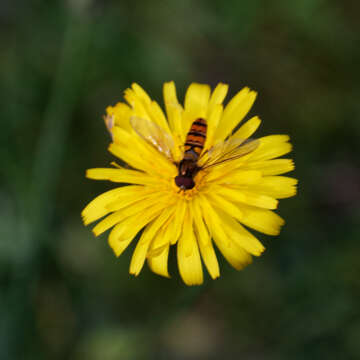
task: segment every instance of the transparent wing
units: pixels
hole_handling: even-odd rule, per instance
[[[223,141],[217,144],[202,155],[199,161],[199,164],[203,170],[204,169],[224,163],[230,161],[235,160],[250,153],[256,149],[259,145],[260,141],[256,139],[245,140],[241,139],[228,139],[230,140]]]
[[[173,161],[173,156],[174,142],[172,136],[163,129],[153,122],[142,118],[136,117],[131,117],[130,123],[135,132],[148,143],[154,147],[168,158]]]
[[[111,137],[112,141],[114,140],[112,130],[114,126],[114,117],[111,115],[104,115],[103,118],[107,129]]]

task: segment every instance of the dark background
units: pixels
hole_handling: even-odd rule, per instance
[[[242,359],[246,360],[319,359],[360,359],[360,354],[360,226],[360,172],[359,168],[360,96],[360,3],[355,1],[298,0],[204,1],[90,1],[3,0],[0,5],[0,156],[0,355],[1,359],[85,359],[89,360],[138,359]],[[93,197],[112,187],[109,183],[91,181],[84,178],[85,168],[106,166],[113,158],[106,150],[109,140],[102,119],[105,107],[122,100],[122,91],[135,81],[142,85],[162,105],[162,83],[170,80],[176,81],[180,100],[188,84],[194,81],[216,85],[219,81],[229,83],[231,95],[246,85],[260,92],[251,114],[257,114],[264,120],[257,136],[275,133],[290,134],[294,147],[293,157],[297,167],[293,175],[300,180],[298,196],[280,202],[279,212],[287,222],[280,236],[275,238],[259,235],[268,250],[239,274],[221,259],[222,278],[212,282],[207,275],[204,287],[187,288],[179,278],[174,255],[170,258],[171,280],[160,278],[145,268],[138,278],[129,277],[128,268],[132,248],[117,260],[106,242],[107,235],[96,238],[81,224],[80,211]]]

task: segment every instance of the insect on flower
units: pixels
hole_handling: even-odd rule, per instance
[[[124,96],[127,103],[121,102],[107,108],[104,120],[111,137],[109,151],[123,162],[119,165],[112,163],[116,167],[88,169],[86,175],[89,179],[106,180],[122,184],[98,196],[88,204],[81,213],[85,226],[100,219],[92,231],[97,236],[110,229],[108,241],[116,256],[120,256],[134,239],[136,246],[131,260],[129,272],[137,277],[146,262],[154,273],[169,278],[168,261],[170,249],[176,246],[177,259],[180,276],[187,285],[200,285],[203,281],[203,264],[213,280],[221,275],[215,247],[235,269],[240,270],[252,262],[252,256],[260,256],[265,248],[248,228],[273,236],[278,235],[285,221],[274,212],[278,205],[278,200],[296,195],[296,179],[280,175],[295,169],[292,159],[280,158],[292,150],[288,135],[271,135],[253,139],[253,135],[262,121],[256,116],[238,126],[251,108],[256,98],[256,92],[246,87],[239,91],[226,105],[223,104],[229,85],[219,83],[212,92],[209,85],[192,83],[186,92],[183,106],[178,100],[174,82],[167,82],[163,89],[165,111],[136,83],[126,90]]]
[[[205,118],[199,118],[194,120],[186,137],[182,161],[178,163],[173,159],[172,155],[174,151],[174,143],[170,135],[154,123],[141,118],[134,117],[130,119],[130,123],[138,135],[153,146],[171,160],[178,168],[178,174],[175,178],[175,182],[179,189],[186,191],[195,187],[194,177],[200,170],[204,170],[239,158],[250,153],[259,146],[259,141],[254,139],[245,141],[241,139],[234,139],[222,141],[208,150],[203,152],[206,139],[207,125]]]

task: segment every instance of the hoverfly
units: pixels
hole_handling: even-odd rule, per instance
[[[182,158],[181,162],[176,162],[173,157],[174,142],[172,136],[155,123],[145,119],[137,117],[131,117],[130,122],[132,127],[139,136],[163,154],[178,167],[178,174],[174,179],[176,185],[182,190],[191,190],[195,185],[194,178],[199,171],[212,167],[237,159],[250,153],[256,149],[259,145],[259,140],[254,139],[245,141],[237,138],[224,140],[218,143],[209,149],[204,151],[204,147],[207,134],[207,121],[203,118],[198,118],[193,121],[187,134],[184,146]]]

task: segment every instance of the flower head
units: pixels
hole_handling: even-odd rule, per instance
[[[92,179],[113,181],[122,185],[102,194],[89,203],[81,214],[86,225],[103,217],[93,230],[96,237],[112,227],[108,240],[111,247],[117,256],[121,255],[135,237],[141,232],[130,265],[130,274],[139,275],[146,259],[152,271],[168,278],[168,256],[171,245],[176,245],[178,266],[181,277],[188,286],[203,283],[202,260],[213,280],[220,275],[218,260],[214,248],[214,244],[233,267],[240,270],[252,261],[252,255],[259,256],[264,250],[263,245],[245,227],[270,235],[278,235],[285,221],[271,210],[277,209],[278,199],[295,196],[297,180],[279,175],[295,169],[292,159],[278,158],[292,151],[288,135],[271,135],[255,140],[249,139],[261,123],[257,115],[238,127],[255,101],[256,93],[246,88],[238,92],[224,108],[223,102],[229,86],[219,83],[212,93],[208,85],[193,83],[188,88],[183,106],[178,102],[174,82],[164,83],[163,91],[166,115],[158,104],[137,84],[126,90],[124,96],[127,103],[120,103],[106,109],[105,121],[113,139],[108,150],[128,166],[114,164],[114,168],[104,168],[88,169],[86,176]]]

